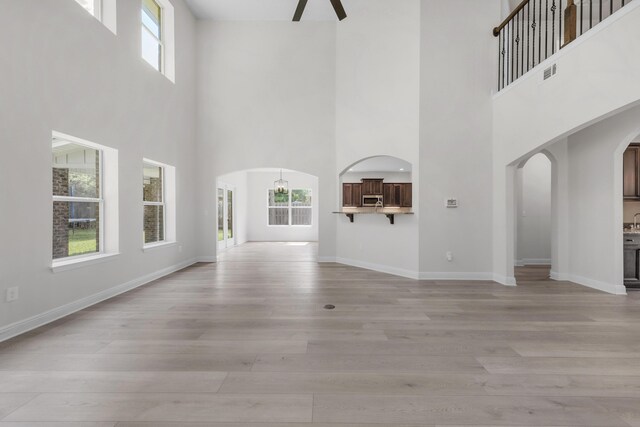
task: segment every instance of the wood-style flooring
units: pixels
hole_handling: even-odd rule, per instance
[[[506,287],[490,282],[415,281],[337,264],[316,264],[315,244],[249,243],[223,253],[218,264],[198,264],[0,345],[0,427],[116,427],[223,427],[522,426],[640,426],[640,293],[617,297],[572,284],[519,276],[519,287]],[[336,305],[335,310],[324,310],[326,304]]]

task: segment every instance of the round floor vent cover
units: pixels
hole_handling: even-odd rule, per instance
[[[335,305],[329,304],[328,304],[324,306],[324,309],[331,310],[335,309]]]

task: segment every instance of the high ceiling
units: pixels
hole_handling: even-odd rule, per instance
[[[193,12],[200,19],[208,19],[220,21],[291,21],[299,0],[185,0]],[[308,0],[302,21],[337,21],[336,15],[329,0]],[[348,13],[349,0],[343,0],[343,4]]]
[[[298,2],[298,0],[185,0],[198,19],[207,19],[221,21],[291,21]],[[338,21],[329,0],[308,0],[302,21]],[[504,17],[519,4],[521,0],[502,0],[503,8],[502,12]],[[342,0],[348,16],[350,11],[350,3],[357,0]],[[391,2],[402,0],[387,0]]]

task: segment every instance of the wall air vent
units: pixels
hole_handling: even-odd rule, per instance
[[[552,66],[544,70],[544,76],[543,80],[547,80],[548,79],[557,73],[557,66],[558,65],[554,64]]]

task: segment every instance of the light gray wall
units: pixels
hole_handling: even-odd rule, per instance
[[[197,202],[195,165],[195,20],[181,0],[172,0],[175,10],[177,66],[175,85],[140,59],[140,20],[139,3],[135,1],[118,1],[117,37],[72,0],[14,0],[2,2],[0,17],[0,38],[5,41],[0,61],[0,132],[4,154],[0,158],[1,205],[0,212],[0,234],[5,244],[0,245],[0,293],[10,286],[20,286],[20,300],[8,304],[0,300],[0,327],[32,317],[136,279],[194,259],[196,254],[195,206]],[[50,271],[52,238],[51,139],[52,129],[119,150],[120,255],[108,262],[54,274]],[[177,173],[177,237],[182,253],[177,246],[142,252],[142,157],[174,165]]]
[[[302,26],[289,22],[213,22],[199,21],[198,26],[198,158],[203,197],[199,221],[202,233],[200,254],[206,257],[215,257],[215,234],[206,226],[214,221],[215,199],[208,196],[217,176],[234,171],[277,166],[310,174],[319,177],[319,256],[335,256],[335,217],[330,212],[335,209],[337,178],[335,163],[336,71],[336,24],[305,22]]]
[[[551,264],[551,184],[552,176],[551,163],[545,154],[539,153],[530,158],[518,172],[518,188],[519,196],[517,226],[517,247],[516,264],[522,265],[537,264]]]
[[[497,43],[490,30],[500,18],[500,1],[457,0],[453,1],[423,0],[422,5],[420,109],[420,270],[436,277],[471,278],[491,278],[491,189],[492,141],[491,132],[492,102],[491,91],[495,84]],[[445,200],[449,197],[458,197],[459,209],[445,209]],[[465,21],[465,25],[450,25],[462,16],[474,17]],[[453,261],[448,263],[445,254],[450,250],[453,254]]]
[[[339,24],[337,29],[336,144],[337,167],[334,172],[336,177],[349,166],[365,158],[382,155],[393,156],[412,163],[415,200],[419,187],[418,137],[419,133],[420,36],[420,0],[353,0],[349,2],[350,17]],[[341,262],[417,278],[419,273],[418,230],[418,210],[416,205],[416,215],[396,217],[394,226],[382,215],[359,215],[352,224],[344,215],[337,217],[337,259]],[[335,200],[334,210],[341,206],[341,200]]]

